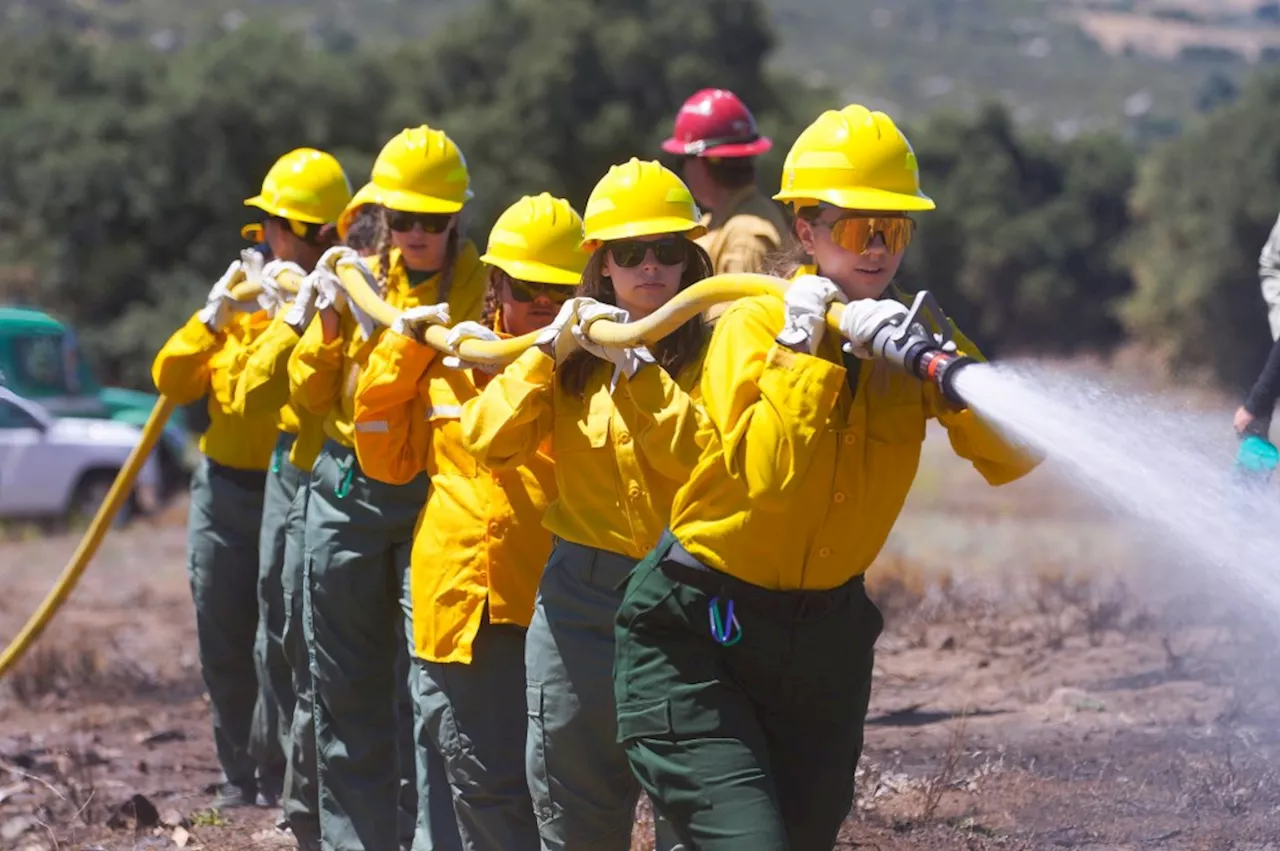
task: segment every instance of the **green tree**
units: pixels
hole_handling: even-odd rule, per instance
[[[147,387],[151,357],[165,338],[198,305],[205,290],[242,248],[238,227],[252,217],[240,202],[255,191],[272,160],[293,147],[311,145],[337,153],[356,187],[366,179],[374,154],[399,129],[428,122],[456,138],[469,161],[476,197],[465,216],[471,236],[482,242],[494,217],[523,192],[558,191],[580,207],[607,167],[631,157],[654,158],[681,102],[698,87],[716,85],[738,90],[780,142],[763,179],[774,184],[785,144],[817,110],[807,88],[765,76],[764,64],[774,39],[757,0],[487,0],[471,5],[427,40],[397,47],[352,41],[326,29],[322,39],[291,34],[254,19],[233,31],[164,52],[134,42],[110,41],[100,48],[57,35],[0,39],[0,274],[0,297],[38,302],[72,320],[105,378]]]
[[[1120,139],[1110,136],[1086,136],[1064,143],[1036,135],[1018,135],[1003,107],[989,106],[974,117],[945,116],[908,133],[919,158],[924,189],[938,204],[937,211],[919,215],[919,238],[908,256],[903,278],[909,289],[931,289],[960,326],[987,352],[1031,351],[1065,353],[1088,348],[1105,348],[1118,340],[1121,329],[1114,315],[1117,300],[1127,292],[1131,282],[1114,255],[1129,223],[1124,199],[1133,179],[1133,155]]]
[[[1248,85],[1237,100],[1213,114],[1149,158],[1141,170],[1133,200],[1136,225],[1127,253],[1136,288],[1124,307],[1124,322],[1136,339],[1165,354],[1171,366],[1180,371],[1205,374],[1230,386],[1240,387],[1253,379],[1269,346],[1264,307],[1258,288],[1257,258],[1280,205],[1280,76],[1269,72]]]

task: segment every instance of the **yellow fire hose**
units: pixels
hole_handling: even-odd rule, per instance
[[[38,637],[67,598],[100,545],[121,506],[130,495],[134,481],[160,436],[175,406],[171,400],[161,395],[143,428],[141,438],[128,457],[70,560],[50,592],[40,606],[0,656],[0,677],[5,674]]]
[[[616,347],[653,344],[678,328],[691,318],[715,305],[740,298],[764,294],[783,295],[788,284],[785,280],[767,275],[741,273],[714,276],[697,283],[679,293],[661,308],[643,319],[628,323],[597,321],[590,326],[589,337],[601,345]],[[497,364],[509,362],[534,345],[537,332],[500,341],[465,340],[454,353],[446,345],[448,329],[441,326],[428,326],[424,332],[425,342],[438,350],[453,353],[468,362]],[[357,307],[382,326],[390,327],[400,315],[400,311],[384,302],[375,289],[376,283],[363,263],[341,259],[334,270],[346,295]],[[232,293],[239,300],[251,300],[260,291],[253,283],[233,287]],[[296,275],[285,272],[275,277],[282,289],[296,293],[299,281]],[[828,325],[837,330],[843,307],[836,303],[828,313]]]
[[[175,404],[162,395],[150,414],[139,441],[128,458],[70,560],[45,600],[0,656],[0,676],[4,676],[36,640],[70,594],[96,552],[122,504],[129,495],[137,475],[158,440]],[[685,289],[655,313],[633,323],[594,322],[587,331],[592,340],[604,346],[620,347],[654,343],[713,305],[739,298],[768,293],[782,295],[788,282],[771,276],[752,274],[717,275]],[[350,301],[380,324],[389,328],[401,314],[378,296],[372,276],[361,262],[339,261],[335,270]],[[534,344],[536,333],[500,341],[465,340],[455,353],[463,360],[479,363],[504,363],[515,359]],[[250,301],[262,291],[258,284],[244,281],[242,272],[232,280],[232,294],[239,301]],[[450,351],[444,342],[449,330],[440,326],[429,326],[423,334],[428,344],[442,351]],[[286,271],[275,277],[282,290],[296,293],[301,282],[297,275]],[[836,303],[827,314],[828,325],[836,329],[843,307]]]

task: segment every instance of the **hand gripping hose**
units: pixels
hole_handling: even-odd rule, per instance
[[[69,595],[94,554],[131,489],[141,467],[158,440],[175,404],[161,395],[143,429],[140,440],[125,463],[71,559],[43,603],[0,656],[0,676],[4,675],[34,642]],[[789,282],[769,275],[744,274],[717,275],[690,286],[648,317],[627,324],[598,320],[587,330],[592,340],[604,346],[619,347],[651,345],[715,304],[763,294],[783,295]],[[966,360],[944,351],[945,336],[938,341],[919,324],[912,322],[900,325],[913,331],[878,334],[872,353],[926,380],[937,382],[952,396],[954,371],[938,370],[938,365],[958,365]],[[495,364],[510,362],[535,344],[536,333],[499,341],[464,340],[453,353],[446,347],[447,328],[429,325],[424,332],[425,341],[438,350],[456,354],[464,361]],[[348,298],[381,325],[389,328],[401,314],[378,296],[375,280],[363,262],[341,259],[334,269]],[[259,284],[244,281],[242,274],[232,287],[232,295],[239,301],[252,301],[261,291]],[[283,270],[275,278],[282,290],[296,293],[301,282],[297,275]],[[827,313],[827,325],[837,332],[844,305],[834,303]],[[912,319],[924,307],[936,307],[928,293],[918,293],[912,312]]]

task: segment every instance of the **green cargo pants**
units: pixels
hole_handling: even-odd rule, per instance
[[[291,669],[294,704],[290,721],[286,771],[283,786],[282,803],[284,815],[301,847],[308,847],[305,842],[319,842],[318,796],[316,773],[316,755],[310,665],[304,626],[305,522],[310,485],[310,473],[303,473],[286,519],[286,534],[281,581],[285,615],[283,649]]]
[[[524,766],[525,722],[524,701],[525,677],[525,629],[515,625],[489,623],[487,610],[473,645],[472,663],[441,663],[418,660],[423,672],[423,715],[430,738],[443,754],[463,845],[466,851],[539,851],[540,842]]]
[[[254,643],[257,626],[258,533],[262,515],[265,473],[226,468],[206,458],[195,469],[191,481],[188,534],[188,570],[196,617],[197,638],[203,677],[210,700],[215,746],[226,779],[251,793],[256,791],[256,761],[250,752],[250,736],[258,690],[254,659]]]
[[[671,560],[674,539],[668,534],[632,575],[618,614],[615,677],[619,739],[642,786],[689,847],[705,851],[830,851],[854,799],[854,773],[861,752],[876,641],[884,622],[859,579],[824,592],[772,592],[708,569]],[[721,625],[723,642],[712,636],[712,621]]]
[[[288,462],[288,453],[295,436],[281,431],[266,480],[259,545],[258,602],[258,624],[254,652],[259,688],[251,740],[251,753],[276,785],[283,780],[294,704],[294,697],[291,668],[284,646],[284,627],[287,616],[282,585],[288,518],[299,484],[307,474]]]
[[[628,850],[639,788],[617,739],[612,674],[614,651],[614,621],[623,583],[636,561],[622,555],[557,540],[541,580],[533,617],[526,639],[527,710],[526,771],[544,849],[558,851],[624,851]]]
[[[427,741],[413,690],[421,690],[419,672],[409,662],[412,637],[408,572],[413,531],[430,485],[425,474],[406,486],[391,486],[364,476],[351,450],[329,440],[313,468],[306,523],[305,623],[313,686],[321,835],[325,851],[381,851],[398,847],[424,851],[460,847],[443,761],[433,748],[418,749],[416,741]]]

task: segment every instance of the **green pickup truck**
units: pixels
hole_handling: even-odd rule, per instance
[[[38,402],[55,416],[111,419],[142,427],[158,399],[157,394],[121,388],[101,387],[82,356],[72,330],[47,313],[27,307],[0,307],[0,383],[18,395]],[[161,473],[161,488],[166,496],[185,485],[195,458],[194,443],[185,423],[184,411],[178,408],[170,418],[157,450]]]

